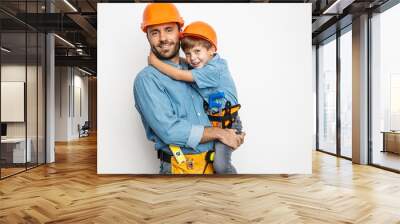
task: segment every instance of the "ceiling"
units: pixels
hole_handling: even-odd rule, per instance
[[[152,1],[112,0],[47,0],[47,8],[45,0],[24,1],[12,0],[1,0],[0,5],[0,19],[2,32],[8,33],[5,38],[11,38],[7,41],[14,41],[14,48],[18,45],[23,46],[25,39],[21,40],[22,34],[17,34],[27,28],[32,31],[47,32],[55,32],[60,38],[55,38],[56,51],[56,65],[64,65],[85,67],[96,73],[97,42],[97,3],[103,3],[110,2],[114,3],[131,2],[150,2]],[[312,31],[313,43],[316,44],[335,33],[337,29],[351,24],[352,18],[366,11],[375,9],[389,0],[255,0],[251,1],[235,0],[229,2],[280,3],[312,3]],[[227,2],[223,1],[202,0],[200,1],[192,0],[191,2]],[[30,47],[35,45],[28,45],[28,52]],[[67,40],[70,44],[67,43],[61,39]],[[182,0],[177,2],[190,2]]]

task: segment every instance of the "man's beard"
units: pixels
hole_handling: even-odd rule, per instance
[[[151,48],[153,53],[161,60],[169,60],[173,58],[179,54],[179,44],[175,44],[175,49],[174,49],[172,54],[171,55],[167,57],[162,55],[156,48],[157,47],[152,46]],[[160,45],[162,44],[164,43],[160,43]]]

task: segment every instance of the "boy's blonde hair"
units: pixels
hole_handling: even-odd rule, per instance
[[[188,49],[190,49],[194,47],[199,45],[200,46],[204,47],[208,50],[213,46],[210,42],[201,38],[191,37],[188,36],[181,39],[181,47],[184,51]]]

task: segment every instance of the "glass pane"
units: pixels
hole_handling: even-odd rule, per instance
[[[340,95],[341,96],[340,100],[341,106],[340,104],[341,116],[340,114],[341,122],[341,155],[351,158],[352,156],[352,35],[351,30],[340,37],[340,47],[341,79],[340,88],[341,92]]]
[[[46,58],[45,49],[45,34],[40,33],[38,37],[39,38],[38,53],[38,61],[39,59],[38,68],[38,122],[38,163],[41,164],[45,163],[45,56]]]
[[[325,151],[337,154],[336,153],[336,40],[335,39],[326,44],[322,45],[318,48],[318,63],[319,67],[318,76],[318,96],[319,130],[318,137],[319,149]]]
[[[45,79],[44,70],[45,60],[45,35],[39,33],[33,28],[16,19],[9,17],[7,14],[0,12],[0,19],[7,22],[0,23],[1,41],[1,83],[2,103],[0,108],[2,116],[1,118],[2,126],[2,142],[0,146],[0,175],[2,178],[34,166],[45,161]],[[28,19],[32,25],[38,22],[33,14],[45,12],[45,0],[35,1],[0,1],[0,7],[9,12],[21,20]]]
[[[400,57],[400,41],[400,33],[396,31],[400,20],[400,5],[397,5],[392,8],[380,14],[375,15],[372,19],[372,66],[372,133],[373,137],[372,142],[372,163],[393,169],[400,170],[400,77],[400,64],[398,60]]]
[[[30,151],[27,152],[26,136],[25,103],[26,79],[26,34],[21,32],[22,33],[1,33],[1,44],[2,48],[7,50],[1,50],[2,57],[1,58],[1,120],[2,126],[1,155],[2,177],[8,176],[21,171],[25,170],[26,161],[30,159]]]
[[[37,50],[38,41],[37,32],[32,29],[27,29],[27,40],[27,101],[27,140],[28,148],[26,148],[31,150],[30,157],[32,157],[28,160],[27,167],[29,168],[33,167],[37,165],[37,99],[37,76],[38,70],[37,66],[38,62],[38,48]],[[30,24],[35,24],[38,22],[37,17],[32,15],[36,14],[39,10],[38,1],[27,1],[26,12],[27,19],[32,23]]]
[[[37,68],[38,60],[38,48],[37,50],[38,42],[38,37],[36,31],[31,33],[27,33],[28,42],[27,69],[27,138],[28,148],[31,152],[27,164],[28,168],[33,167],[37,165],[37,160],[38,155],[37,150],[37,135],[38,129],[37,120],[37,109],[38,111],[37,103],[38,91],[37,93],[38,66]]]

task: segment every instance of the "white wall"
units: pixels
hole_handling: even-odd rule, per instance
[[[316,80],[317,76],[316,65],[317,61],[316,54],[317,52],[316,47],[314,44],[312,47],[312,82],[313,100],[313,141],[313,149],[316,150],[316,109],[316,95],[317,91],[316,86]]]
[[[77,124],[83,125],[84,122],[88,120],[88,77],[82,75],[84,74],[75,68],[69,67],[56,67],[55,94],[55,116],[56,124],[55,131],[55,141],[67,141],[79,138]],[[82,105],[82,114],[79,113],[79,109],[75,105]],[[78,90],[80,90],[81,98],[78,97]],[[78,102],[80,98],[81,103]]]
[[[68,86],[69,84],[68,67],[56,67],[55,70],[55,127],[55,141],[68,141],[68,127],[67,123],[68,111]]]
[[[220,55],[227,60],[239,93],[239,100],[243,107],[240,112],[247,135],[245,142],[240,149],[233,153],[233,162],[240,173],[262,174],[267,173],[311,173],[311,157],[313,124],[311,51],[311,4],[176,4],[187,24],[196,20],[203,20],[213,25],[218,34]],[[98,4],[98,158],[98,173],[103,174],[111,173],[116,174],[127,173],[131,174],[158,173],[159,164],[152,144],[146,138],[139,115],[135,109],[132,91],[133,80],[138,72],[147,65],[147,57],[149,48],[145,35],[140,29],[142,14],[145,4]]]
[[[77,128],[78,124],[83,125],[85,121],[88,121],[88,77],[86,76],[81,76],[85,74],[76,69],[74,71],[74,84],[73,82],[74,88],[74,97],[73,95],[74,101],[74,108],[72,109],[74,112],[73,114],[71,134],[73,138],[77,138],[79,137],[79,133]]]

